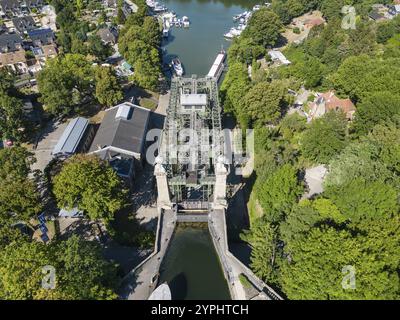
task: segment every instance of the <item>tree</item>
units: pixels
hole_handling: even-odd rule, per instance
[[[114,71],[111,67],[97,67],[95,71],[95,80],[96,84],[95,95],[96,98],[99,102],[101,104],[109,107],[115,105],[123,99],[123,93],[121,89],[120,90],[120,85]]]
[[[280,81],[275,81],[271,83],[261,82],[250,89],[243,99],[243,103],[244,111],[250,119],[262,125],[268,123],[276,123],[285,108],[287,89]]]
[[[66,241],[56,241],[47,245],[37,242],[26,242],[20,241],[10,244],[0,251],[0,298],[9,300],[52,299],[116,299],[114,291],[116,275],[116,270],[114,266],[104,261],[102,257],[99,245],[93,242],[84,241],[76,236],[72,236]],[[44,276],[42,268],[48,265],[53,266],[55,270],[55,288],[51,290],[42,288],[42,280]]]
[[[249,243],[252,249],[250,258],[251,262],[251,267],[257,276],[270,283],[277,283],[278,271],[277,260],[279,257],[277,246],[277,240],[276,231],[270,223],[259,218],[251,227],[250,229],[241,234],[241,239]]]
[[[364,99],[357,105],[357,109],[355,114],[354,129],[358,135],[362,135],[367,133],[377,124],[381,122],[383,123],[391,118],[395,115],[400,115],[400,95],[392,92],[385,91],[383,92],[377,92],[373,93]]]
[[[11,148],[0,149],[0,178],[5,179],[8,177],[16,178],[21,177],[27,177],[30,172],[30,166],[36,162],[33,153],[29,152],[26,148],[19,146],[15,146]]]
[[[300,184],[297,175],[297,170],[289,164],[285,164],[270,175],[261,180],[260,184],[257,189],[257,194],[261,205],[266,213],[266,220],[274,222],[279,222],[284,214],[284,213],[288,211],[302,193],[304,188]]]
[[[13,178],[14,179],[4,179],[0,181],[0,214],[5,220],[9,219],[9,223],[14,223],[22,221],[30,225],[30,219],[42,211],[42,207],[35,183],[31,180],[27,178],[21,178],[17,179]]]
[[[250,82],[246,68],[241,62],[235,62],[231,64],[222,84],[221,89],[221,96],[223,103],[225,112],[230,112],[234,113],[240,124],[243,130],[246,128],[250,120],[248,115],[244,112],[243,103],[243,98],[249,90],[250,86]]]
[[[24,136],[23,132],[24,128],[23,115],[23,107],[22,102],[20,99],[0,93],[0,137],[17,141],[21,141]]]
[[[389,247],[385,245],[378,251],[369,251],[365,241],[369,242],[367,237],[361,239],[353,238],[348,231],[338,231],[331,227],[313,228],[308,235],[292,243],[285,249],[290,255],[291,261],[283,264],[281,268],[282,272],[282,287],[289,299],[300,299],[313,300],[328,299],[332,300],[341,299],[398,299],[399,279],[395,268],[398,266],[398,262],[393,264],[393,259],[390,254],[394,248],[392,240]],[[345,289],[342,285],[346,273],[342,273],[342,269],[347,266],[355,268],[356,289]],[[398,253],[394,259],[398,259]],[[385,256],[383,260],[379,258]]]
[[[38,76],[38,84],[41,95],[40,101],[44,104],[47,110],[51,113],[57,115],[66,115],[71,113],[86,99],[92,95],[92,87],[91,83],[93,79],[93,72],[91,67],[85,57],[79,54],[67,54],[64,56],[59,56],[56,58],[48,60],[46,66]]]
[[[322,117],[313,121],[308,129],[304,133],[301,142],[301,149],[305,158],[317,163],[330,163],[328,162],[346,146],[346,127],[347,126],[345,117],[343,113],[334,111],[330,111]]]
[[[59,207],[70,209],[77,208],[87,213],[91,220],[96,220],[101,219],[107,223],[112,221],[115,213],[126,205],[126,190],[123,188],[120,180],[116,173],[107,162],[101,160],[97,157],[92,155],[76,155],[68,160],[63,167],[61,171],[54,179],[54,185],[53,192],[56,198]]]
[[[339,209],[350,221],[356,225],[362,220],[366,220],[379,219],[387,217],[391,217],[399,212],[398,193],[395,188],[380,181],[366,181],[361,178],[357,178],[342,186],[331,187],[326,190],[326,194],[335,204]]]
[[[275,45],[280,35],[281,30],[283,26],[279,16],[272,11],[266,8],[262,8],[254,13],[251,18],[242,36],[245,38],[249,38],[253,39],[255,43],[266,47]]]
[[[359,142],[355,141],[347,146],[338,156],[332,159],[329,166],[329,173],[326,178],[324,183],[325,187],[338,186],[345,185],[357,178],[362,178],[367,181],[375,181],[380,180],[388,182],[393,178],[393,174],[380,159],[380,154],[379,145],[367,141]]]
[[[14,223],[22,221],[30,225],[29,221],[41,211],[42,207],[36,184],[27,176],[30,172],[30,165],[36,162],[32,154],[22,147],[16,146],[11,148],[0,150],[0,216],[2,221],[9,226]]]
[[[99,36],[95,34],[94,34],[89,37],[88,42],[88,49],[89,53],[95,56],[98,60],[102,61],[106,59],[107,57],[111,55],[111,48],[107,45],[104,44]]]

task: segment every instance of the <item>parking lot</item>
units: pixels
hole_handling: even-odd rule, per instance
[[[68,120],[60,124],[56,122],[50,121],[47,125],[42,131],[40,135],[37,143],[34,147],[32,151],[35,155],[37,162],[32,165],[32,170],[38,170],[43,171],[50,161],[51,161],[52,157],[51,153],[56,144],[64,131],[68,123]]]

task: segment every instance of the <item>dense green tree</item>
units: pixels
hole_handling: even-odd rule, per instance
[[[398,265],[393,259],[398,259],[398,253],[395,258],[387,255],[392,252],[394,243],[390,240],[390,248],[387,244],[379,250],[371,252],[365,242],[369,243],[368,236],[361,239],[353,238],[348,231],[338,231],[329,227],[311,229],[308,235],[292,242],[286,249],[291,258],[289,262],[284,263],[282,267],[282,287],[289,299],[327,299],[331,300],[342,299],[398,299],[399,279],[395,269]],[[345,289],[342,284],[348,272],[341,272],[345,266],[351,266],[355,268],[355,289]],[[397,223],[395,230],[399,228]]]
[[[357,178],[345,185],[334,187],[330,187],[326,192],[326,194],[336,205],[339,209],[351,222],[356,224],[362,220],[366,220],[379,219],[385,217],[390,217],[399,212],[398,193],[395,188],[380,181],[369,182],[361,178]]]
[[[265,8],[262,8],[254,13],[249,22],[247,27],[243,33],[242,37],[253,39],[255,43],[261,45],[265,47],[270,46],[274,46],[279,38],[281,30],[283,26],[279,16],[272,11]]]
[[[0,298],[8,300],[53,299],[116,299],[114,291],[116,270],[113,266],[103,260],[99,247],[96,243],[84,241],[75,235],[65,241],[55,242],[45,245],[38,242],[16,242],[9,245],[0,251]],[[43,266],[53,266],[55,270],[55,288],[51,290],[42,287],[42,280],[45,275],[42,271]]]
[[[362,178],[368,181],[375,181],[380,180],[388,182],[393,178],[393,174],[380,159],[380,148],[379,143],[363,142],[357,142],[357,141],[348,145],[337,157],[333,158],[330,164],[329,173],[325,180],[325,186],[340,186],[348,183],[357,178]]]
[[[358,101],[375,92],[383,92],[385,91],[393,93],[400,91],[400,68],[399,59],[386,59],[374,58],[364,55],[352,56],[345,60],[333,77],[333,82],[339,93],[350,96],[354,101]]]
[[[346,143],[346,126],[347,126],[345,117],[343,113],[334,111],[330,111],[322,117],[314,120],[306,131],[305,131],[301,140],[301,149],[305,158],[317,163],[327,163],[345,147]]]
[[[123,93],[121,89],[114,71],[111,67],[97,67],[95,71],[95,80],[96,84],[95,95],[96,98],[99,102],[101,104],[109,107],[115,105],[123,99]]]
[[[277,247],[277,240],[276,231],[270,223],[260,220],[256,220],[256,222],[252,225],[250,229],[241,234],[241,239],[249,243],[252,249],[250,258],[251,262],[251,267],[257,276],[269,283],[276,283],[278,275],[277,272],[279,255]]]
[[[396,115],[400,115],[400,95],[392,92],[385,91],[383,92],[375,92],[368,96],[360,102],[357,106],[357,110],[355,114],[354,128],[357,134],[365,134],[369,132],[376,124],[389,120],[392,116]]]
[[[36,160],[33,155],[33,153],[29,152],[26,148],[19,146],[15,146],[11,148],[0,149],[0,178],[5,179],[8,177],[14,178],[27,177],[30,172],[30,166],[37,161]]]
[[[243,104],[243,98],[249,90],[250,86],[250,81],[248,77],[247,69],[241,62],[235,62],[231,64],[229,69],[225,77],[221,87],[221,94],[225,112],[229,112],[234,114],[238,120],[242,128],[246,128],[250,120],[248,116],[244,111]]]
[[[40,99],[50,113],[58,115],[65,115],[72,112],[88,98],[91,98],[92,94],[93,71],[89,63],[84,56],[77,54],[68,54],[47,61],[46,66],[38,76],[38,84],[41,95]]]
[[[115,213],[126,205],[126,190],[124,190],[120,180],[116,173],[107,162],[100,160],[97,156],[83,155],[76,155],[68,160],[63,167],[61,171],[54,179],[54,186],[53,191],[60,208],[72,209],[76,207],[87,213],[90,219],[95,220],[102,219],[105,223],[112,221]]]
[[[21,99],[0,92],[0,137],[14,140],[15,141],[21,141],[24,136],[23,106]]]
[[[260,203],[266,214],[266,220],[278,223],[286,211],[287,212],[303,192],[303,186],[299,183],[297,170],[293,166],[286,164],[261,180],[259,186],[257,186],[258,192],[257,192]]]
[[[259,124],[274,123],[279,119],[286,106],[287,87],[278,81],[271,82],[273,83],[262,82],[251,88],[245,96],[243,100],[243,105],[244,111],[250,119]]]
[[[101,61],[105,60],[106,58],[112,54],[112,51],[109,45],[104,44],[101,39],[98,35],[91,35],[88,39],[88,52],[96,57]]]

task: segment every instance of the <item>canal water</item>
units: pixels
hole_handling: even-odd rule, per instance
[[[167,282],[171,290],[173,300],[200,300],[204,299],[219,300],[231,300],[228,286],[226,281],[216,252],[207,228],[182,227],[178,224],[168,250],[161,265],[159,284]]]
[[[193,73],[199,76],[206,76],[217,55],[221,48],[227,49],[231,42],[224,39],[224,35],[233,25],[233,16],[243,12],[252,8],[255,4],[262,3],[262,1],[252,0],[166,0],[162,2],[171,10],[176,12],[179,18],[186,16],[189,18],[191,23],[189,28],[182,28],[172,27],[170,33],[169,39],[164,41],[163,48],[165,48],[164,59],[164,63],[170,63],[173,58],[179,57],[184,67],[186,76],[190,77]]]

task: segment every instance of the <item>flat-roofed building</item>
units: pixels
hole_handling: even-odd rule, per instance
[[[180,103],[182,108],[182,112],[185,113],[190,113],[194,111],[201,112],[205,112],[205,111],[207,104],[207,95],[205,94],[181,94],[180,99]]]
[[[93,131],[88,119],[80,117],[72,119],[68,124],[61,137],[58,141],[51,154],[56,157],[65,156],[70,156],[77,153],[87,151],[90,145],[91,138],[93,137]]]

